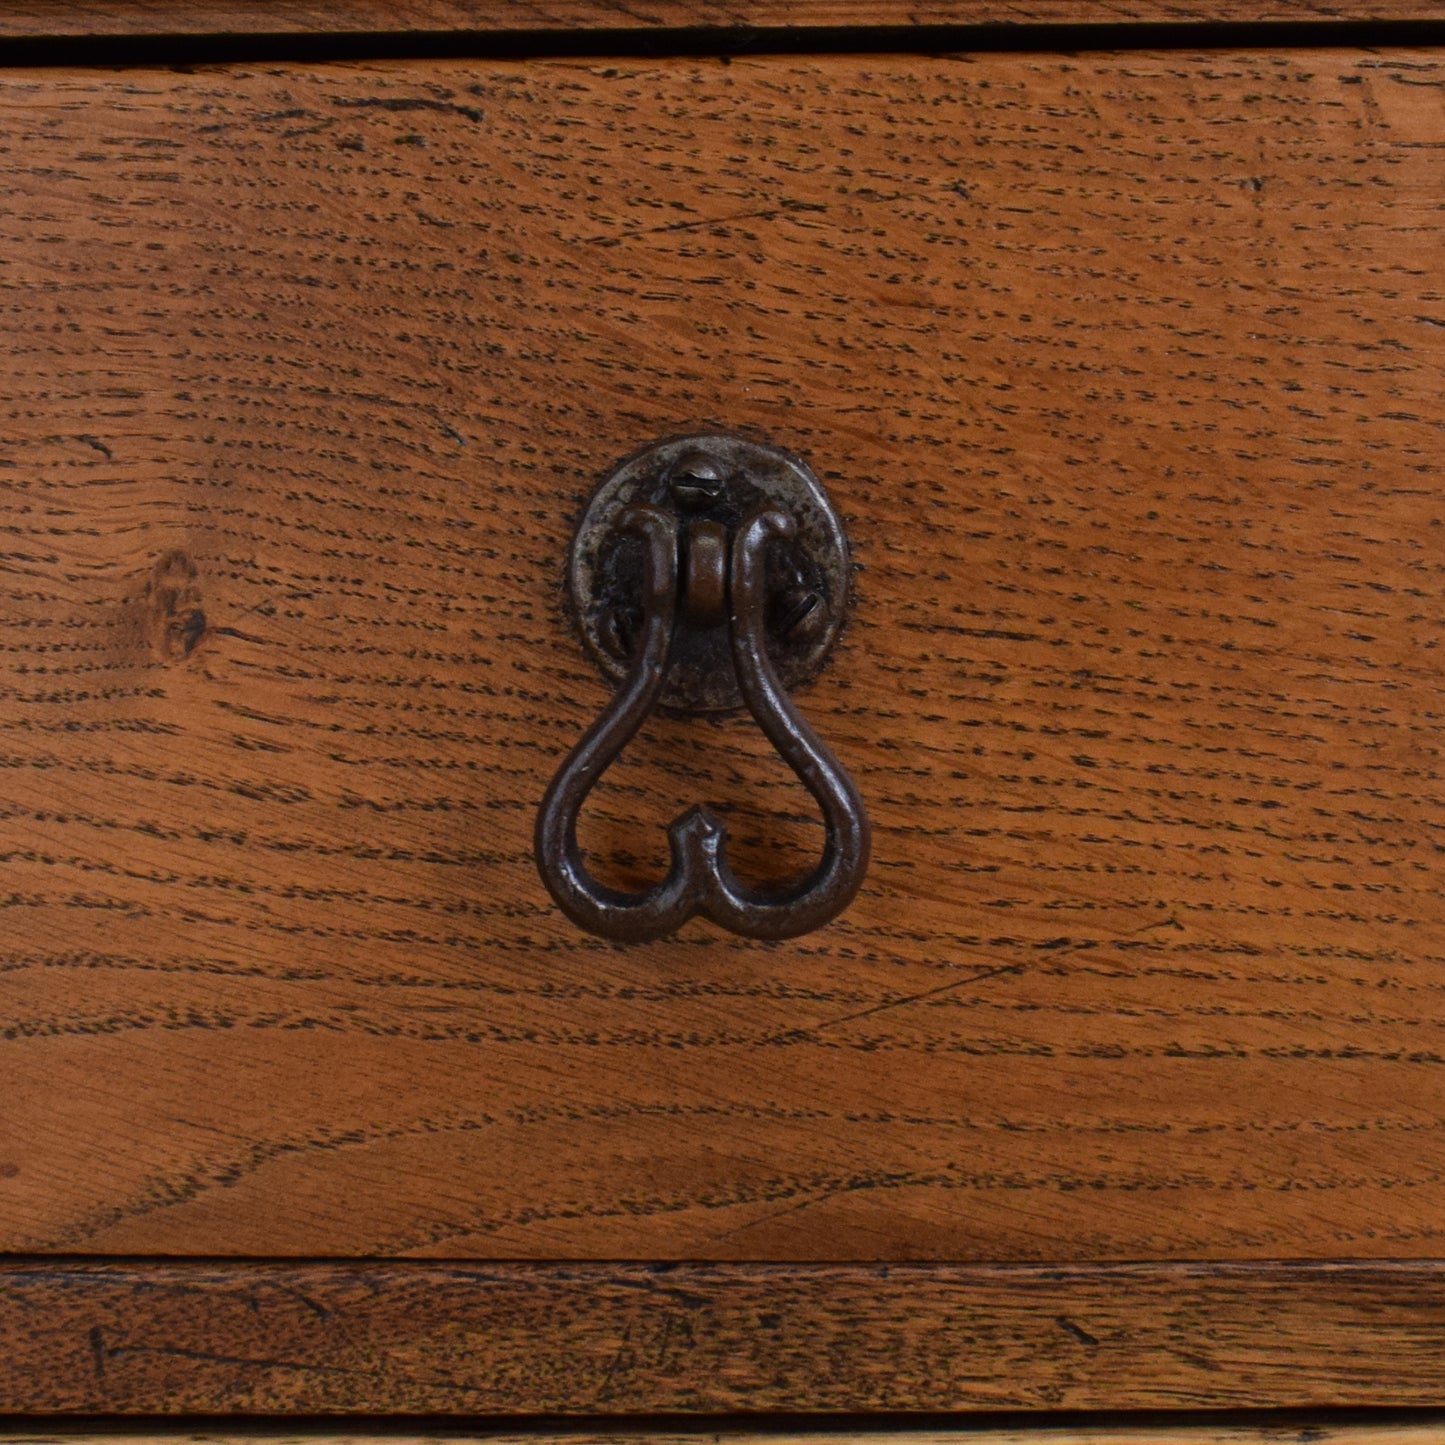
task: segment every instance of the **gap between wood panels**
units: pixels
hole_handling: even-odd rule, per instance
[[[938,55],[997,52],[1052,53],[1307,48],[1433,47],[1445,44],[1445,20],[1333,20],[1203,23],[933,24],[811,27],[739,25],[655,28],[376,30],[345,32],[172,33],[164,31],[103,35],[29,33],[0,38],[0,67],[115,67],[462,58],[516,59],[633,57],[651,59],[721,56],[889,54]]]

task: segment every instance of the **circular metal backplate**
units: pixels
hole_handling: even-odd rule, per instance
[[[797,536],[770,548],[767,579],[767,634],[769,655],[785,688],[792,689],[817,674],[845,620],[850,566],[843,528],[818,480],[800,459],[781,449],[727,433],[674,437],[652,444],[622,461],[594,491],[573,539],[568,576],[571,600],[582,637],[604,674],[615,683],[622,681],[641,625],[641,544],[618,531],[619,516],[631,503],[652,503],[676,512],[683,524],[684,546],[691,521],[720,523],[731,536],[742,519],[759,504],[773,506],[796,519]],[[661,706],[678,712],[723,712],[743,706],[731,659],[728,623],[701,625],[679,615]]]

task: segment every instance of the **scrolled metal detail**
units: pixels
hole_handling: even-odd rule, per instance
[[[613,698],[561,765],[542,801],[536,824],[536,859],[542,879],[562,911],[577,925],[613,941],[640,942],[666,936],[697,915],[748,938],[783,939],[812,931],[836,917],[854,898],[867,870],[870,831],[861,797],[839,760],[794,707],[769,648],[814,649],[820,635],[830,644],[841,620],[847,571],[839,527],[812,473],[784,452],[727,436],[664,443],[629,461],[595,496],[591,512],[604,511],[608,546],[629,546],[631,593],[624,606],[638,608],[637,626],[609,630],[623,605],[613,599],[587,613],[596,596],[573,596],[581,617],[604,618],[588,642],[630,654]],[[730,686],[821,809],[825,832],[821,859],[806,875],[768,887],[749,887],[728,865],[726,824],[704,804],[688,808],[668,828],[672,859],[666,876],[651,888],[631,894],[602,884],[588,872],[577,838],[578,817],[588,794],[665,696],[671,673],[681,653],[692,653],[693,710],[715,710]],[[597,560],[598,538],[585,519],[577,540],[585,587],[611,571]],[[801,545],[799,513],[822,505],[828,526],[812,514]],[[607,488],[626,472],[626,486]],[[714,677],[726,665],[726,687]],[[580,569],[574,554],[574,595]]]

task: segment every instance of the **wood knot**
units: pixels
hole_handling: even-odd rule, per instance
[[[174,660],[189,656],[205,634],[208,623],[202,606],[196,565],[185,552],[177,549],[164,553],[153,568],[144,593],[148,633],[152,648],[161,657]]]

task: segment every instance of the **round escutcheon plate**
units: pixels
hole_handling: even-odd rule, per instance
[[[676,512],[682,524],[683,567],[690,538],[717,534],[717,526],[693,530],[691,523],[720,524],[730,539],[740,522],[760,504],[778,509],[796,520],[796,537],[773,545],[768,559],[766,628],[769,658],[789,691],[816,675],[837,637],[846,613],[850,567],[844,530],[819,481],[800,459],[780,448],[724,433],[675,437],[652,444],[622,461],[592,494],[573,540],[567,572],[571,601],[584,642],[605,675],[616,684],[623,680],[641,624],[642,544],[619,531],[620,514],[633,503],[650,503]],[[668,678],[659,701],[663,707],[680,712],[722,712],[743,706],[733,668],[728,621],[701,624],[680,615],[674,632]]]

